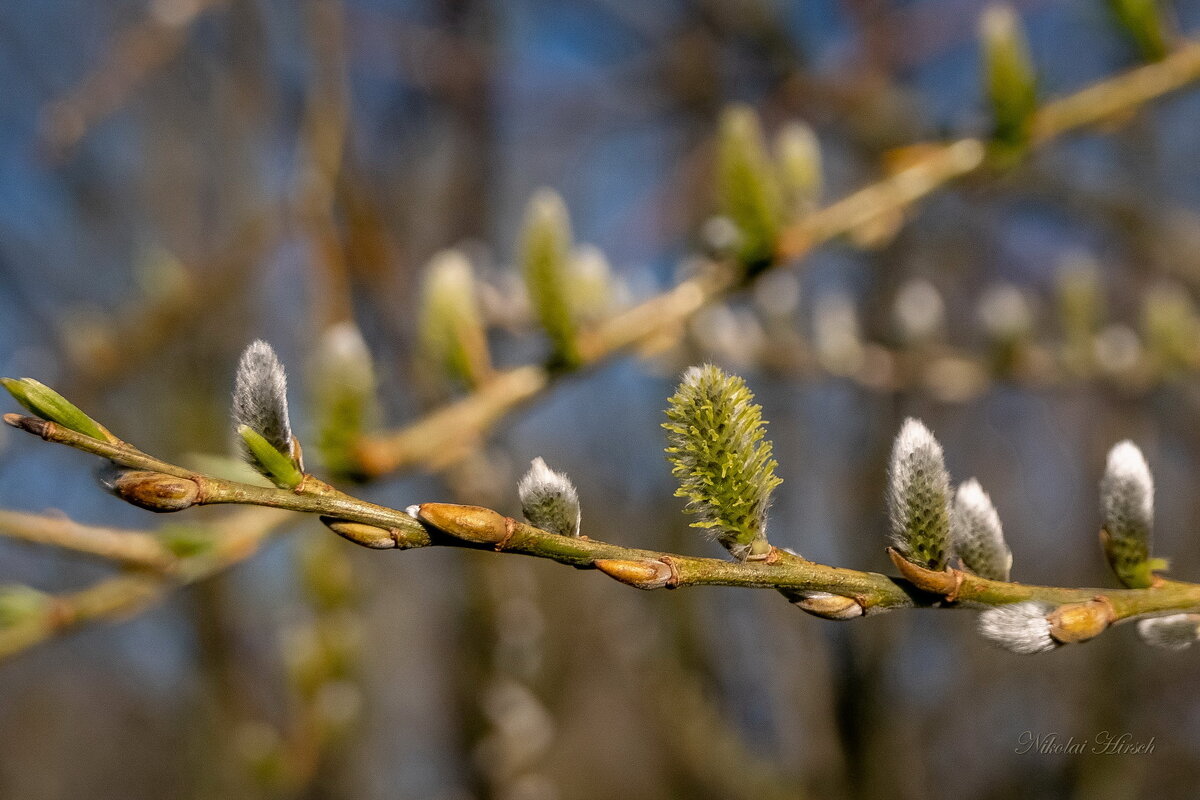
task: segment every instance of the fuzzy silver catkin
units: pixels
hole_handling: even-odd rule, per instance
[[[940,570],[945,568],[949,551],[950,505],[949,475],[945,469],[942,448],[928,428],[918,420],[909,417],[904,423],[894,445],[890,463],[887,495],[891,537],[894,548],[907,559],[929,569]]]
[[[1061,645],[1051,635],[1051,627],[1047,616],[1051,607],[1035,602],[1024,602],[987,609],[978,618],[978,627],[980,634],[994,644],[1015,653],[1022,654],[1036,654],[1054,649]]]
[[[1004,581],[1008,580],[1012,562],[1012,554],[1004,539],[1001,523],[989,496],[976,479],[972,478],[959,486],[955,494],[951,518],[951,538],[952,550],[973,573],[985,578]]]
[[[1153,481],[1149,467],[1139,448],[1130,441],[1122,441],[1111,449],[1108,455],[1106,469],[1100,485],[1102,517],[1107,536],[1106,549],[1114,570],[1126,585],[1136,586],[1148,585],[1149,575],[1145,568],[1150,554],[1150,542],[1153,523]]]
[[[538,457],[531,462],[531,467],[518,484],[518,491],[524,516],[529,523],[541,529],[564,536],[577,537],[580,531],[581,511],[577,491],[568,477],[564,474],[550,469],[542,458]]]
[[[285,371],[271,346],[262,340],[255,340],[242,354],[237,369],[232,404],[235,427],[243,425],[258,433],[279,452],[291,457],[293,453],[293,439],[289,419],[286,393],[287,387]],[[256,461],[243,446],[251,463]]]
[[[1200,614],[1192,613],[1183,613],[1140,620],[1137,624],[1137,630],[1140,637],[1146,643],[1156,647],[1172,650],[1184,650],[1200,639]]]

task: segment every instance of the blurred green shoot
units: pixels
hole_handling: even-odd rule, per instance
[[[532,197],[527,208],[521,237],[520,258],[524,279],[534,309],[553,346],[551,364],[572,369],[582,362],[578,339],[578,322],[570,285],[570,259],[572,236],[569,216],[562,198],[553,190],[541,189]]]
[[[358,329],[352,322],[345,321],[329,327],[320,338],[310,368],[310,381],[316,430],[316,446],[323,466],[335,475],[347,476],[356,474],[355,445],[375,423],[377,416],[376,377],[370,353]]]
[[[1009,5],[996,4],[986,8],[980,22],[986,90],[993,116],[993,140],[1002,154],[1020,151],[1027,144],[1037,100],[1036,74],[1025,35],[1018,16]]]
[[[783,202],[781,190],[774,173],[775,168],[768,155],[758,115],[749,107],[740,103],[727,107],[720,120],[718,147],[718,192],[723,213],[727,215],[738,229],[739,239],[738,253],[743,266],[752,274],[771,262],[783,219]]]
[[[1130,38],[1142,58],[1148,61],[1159,61],[1168,53],[1168,27],[1158,0],[1108,0],[1109,7],[1118,24]]]
[[[475,279],[471,265],[466,256],[458,250],[446,250],[435,255],[428,266],[424,283],[419,328],[420,347],[424,361],[440,374],[446,374],[469,387],[479,387],[492,376],[492,368],[485,330],[476,291]]]

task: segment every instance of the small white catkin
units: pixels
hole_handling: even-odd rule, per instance
[[[1200,639],[1200,614],[1192,613],[1183,613],[1140,620],[1137,624],[1138,635],[1149,645],[1170,650],[1184,650]]]
[[[1126,530],[1149,531],[1153,524],[1153,479],[1147,463],[1140,449],[1132,441],[1125,440],[1116,445],[1109,451],[1105,472],[1101,482],[1102,510],[1106,526],[1110,534],[1117,535]]]
[[[282,365],[270,345],[261,340],[256,340],[243,352],[237,368],[233,398],[233,417],[237,426],[245,425],[259,434],[281,453],[290,456],[293,448],[286,396],[286,376]]]
[[[887,495],[891,537],[895,548],[907,559],[930,569],[939,570],[945,568],[949,547],[950,486],[941,446],[926,426],[917,419],[907,418],[894,443],[889,470]]]
[[[576,489],[565,474],[551,470],[539,456],[531,461],[531,468],[519,482],[518,490],[524,516],[531,525],[556,534],[572,537],[579,536],[581,521],[580,505]]]
[[[1012,554],[1004,539],[1001,523],[989,496],[975,478],[961,483],[955,494],[951,520],[951,538],[953,551],[962,561],[965,566],[977,575],[988,579],[1008,581],[1012,562]]]
[[[980,634],[994,644],[1015,653],[1022,654],[1036,654],[1054,649],[1061,644],[1051,637],[1049,621],[1046,616],[1051,609],[1045,605],[1034,601],[989,608],[980,614],[978,624]]]

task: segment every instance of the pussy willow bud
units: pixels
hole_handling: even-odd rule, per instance
[[[779,170],[779,179],[787,212],[793,218],[809,213],[816,208],[821,196],[823,185],[823,167],[819,141],[811,128],[802,122],[794,121],[782,126],[775,140],[775,155]]]
[[[1137,624],[1138,634],[1143,641],[1155,647],[1172,650],[1184,650],[1200,639],[1200,614],[1192,613],[1184,613],[1140,620]]]
[[[435,255],[427,269],[423,291],[419,331],[422,356],[429,365],[441,373],[448,373],[452,379],[473,387],[484,383],[491,374],[490,357],[472,267],[466,256],[458,250],[446,250]]]
[[[1002,581],[1008,581],[1012,562],[1012,555],[1005,541],[999,517],[989,497],[977,480],[973,478],[959,485],[955,495],[951,518],[951,534],[952,550],[972,572],[981,577]]]
[[[1168,43],[1167,28],[1158,0],[1109,0],[1109,6],[1118,23],[1131,39],[1142,58],[1148,61],[1159,61],[1168,53]]]
[[[994,644],[1017,654],[1034,654],[1049,651],[1062,645],[1051,636],[1051,626],[1047,616],[1051,607],[1035,602],[1023,602],[986,609],[981,613],[978,620],[979,633]]]
[[[292,487],[298,484],[303,468],[299,445],[290,428],[286,392],[286,377],[283,367],[270,345],[258,339],[244,351],[238,365],[233,396],[233,416],[243,452],[249,463],[278,484]],[[278,457],[267,451],[272,449]]]
[[[23,406],[38,417],[53,422],[78,433],[97,439],[108,441],[115,441],[115,437],[83,412],[51,388],[31,378],[12,379],[8,378],[0,378],[0,382],[9,393]]]
[[[782,196],[766,148],[758,117],[750,107],[738,104],[730,106],[722,114],[719,133],[718,172],[719,197],[722,210],[737,226],[739,233],[739,258],[752,272],[767,263],[772,256],[781,225],[783,214]]]
[[[980,29],[987,94],[992,108],[995,140],[1002,145],[1022,146],[1028,138],[1037,98],[1036,77],[1027,42],[1019,19],[1011,7],[997,4],[988,7],[981,16]]]
[[[680,486],[674,495],[688,499],[686,511],[700,517],[692,526],[706,528],[739,560],[766,556],[771,550],[766,538],[767,514],[773,489],[782,481],[773,472],[778,463],[772,459],[772,444],[764,438],[765,424],[761,416],[761,407],[753,403],[753,395],[740,377],[728,375],[713,365],[689,368],[667,408],[668,458]]]
[[[905,282],[898,290],[894,302],[893,315],[899,337],[906,343],[917,344],[934,339],[943,329],[946,315],[944,299],[935,285],[925,278],[914,278]]]
[[[909,417],[904,423],[894,443],[889,469],[887,498],[893,546],[905,559],[931,570],[945,569],[950,549],[950,496],[949,477],[944,465],[942,448],[929,430],[918,420]]]
[[[1150,470],[1140,450],[1131,441],[1123,441],[1112,448],[1108,455],[1106,469],[1100,484],[1101,506],[1104,528],[1104,548],[1111,567],[1122,583],[1131,588],[1146,588],[1153,582],[1153,570],[1166,568],[1165,560],[1150,558],[1150,546],[1153,523],[1153,482]]]
[[[580,504],[575,487],[565,474],[551,470],[539,456],[531,461],[531,468],[519,481],[518,490],[524,516],[529,523],[537,528],[561,535],[575,537],[579,536],[581,520]]]
[[[569,261],[572,244],[572,234],[567,209],[560,196],[552,190],[542,189],[533,196],[527,208],[521,240],[521,256],[522,271],[533,307],[554,348],[553,360],[565,366],[576,366],[581,360],[577,338],[577,319],[572,300],[569,273]]]
[[[346,475],[355,473],[357,465],[353,452],[354,445],[375,422],[377,415],[376,382],[371,356],[356,326],[352,322],[346,321],[330,326],[319,339],[310,368],[314,418],[316,422],[316,444],[323,466],[335,474]]]
[[[199,497],[199,485],[193,480],[151,471],[135,470],[121,470],[114,475],[105,479],[105,484],[113,493],[127,502],[144,509],[160,513],[176,512],[193,506]]]

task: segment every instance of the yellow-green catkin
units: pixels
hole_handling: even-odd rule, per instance
[[[1037,86],[1036,75],[1026,38],[1018,16],[1009,5],[997,4],[986,8],[980,22],[980,31],[986,91],[993,115],[993,137],[996,144],[1006,149],[1020,149],[1028,141],[1037,100]]]
[[[713,365],[690,367],[670,401],[664,426],[668,433],[667,455],[680,486],[674,494],[689,500],[686,510],[700,518],[691,525],[707,529],[739,560],[764,556],[771,551],[766,536],[767,514],[773,489],[782,481],[774,473],[777,463],[772,457],[772,443],[764,438],[765,428],[760,406],[753,403],[753,395],[740,377],[727,374]]]
[[[459,250],[446,250],[435,255],[428,266],[424,283],[419,328],[420,347],[423,360],[432,369],[470,387],[480,386],[488,380],[492,372],[485,328],[476,288],[476,281],[470,261]]]
[[[720,121],[718,161],[718,192],[722,211],[737,226],[739,238],[737,252],[742,263],[750,272],[762,268],[772,259],[783,220],[783,201],[781,189],[774,173],[775,167],[768,155],[758,116],[749,106],[736,104],[725,109]]]
[[[543,189],[534,194],[527,208],[521,237],[520,260],[523,275],[533,308],[552,345],[553,350],[551,360],[554,365],[568,368],[578,366],[582,360],[578,339],[578,321],[573,302],[570,273],[570,260],[572,245],[571,225],[566,207],[561,197],[553,190]]]

